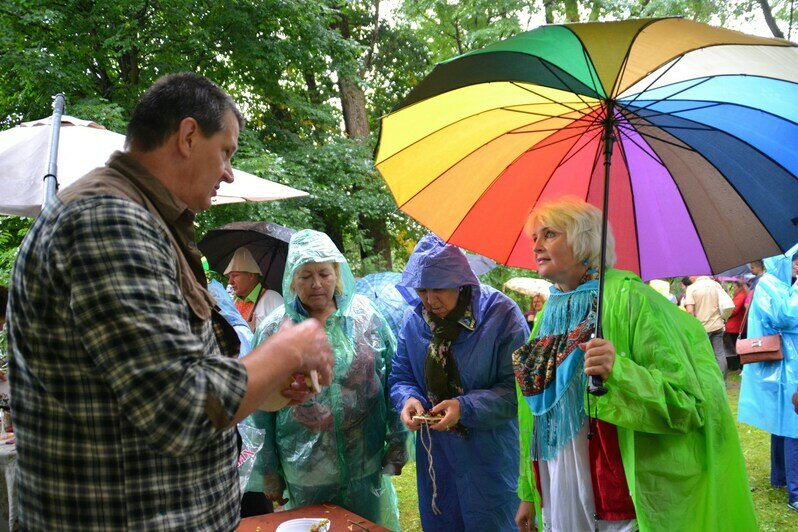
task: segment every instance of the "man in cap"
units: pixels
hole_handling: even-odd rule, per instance
[[[279,293],[262,285],[260,268],[249,250],[245,247],[240,247],[235,252],[233,257],[223,273],[227,276],[235,294],[235,306],[247,322],[253,331],[262,320],[275,309],[283,304],[283,298]]]
[[[318,370],[323,384],[330,383],[332,358],[323,328],[313,319],[283,330],[239,361],[236,332],[223,320],[206,288],[205,277],[194,239],[194,213],[207,209],[222,181],[233,182],[230,159],[236,151],[243,119],[232,99],[211,81],[193,74],[177,74],[162,77],[143,95],[133,111],[126,138],[126,151],[113,153],[106,166],[94,170],[46,204],[23,241],[15,264],[9,302],[9,369],[17,444],[18,516],[20,530],[234,530],[239,522],[238,446],[235,424],[292,381],[293,374]],[[299,401],[308,399],[306,388],[283,393]]]

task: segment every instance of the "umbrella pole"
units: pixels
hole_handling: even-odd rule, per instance
[[[54,112],[52,117],[50,149],[48,167],[48,173],[43,177],[44,185],[44,195],[42,204],[43,208],[55,197],[58,186],[57,177],[57,167],[58,149],[60,134],[61,122],[65,106],[65,98],[63,93],[58,93],[54,98],[53,106]]]
[[[614,133],[614,101],[609,98],[606,102],[606,116],[604,120],[604,131],[603,135],[604,145],[604,182],[600,258],[598,285],[598,293],[597,314],[594,337],[603,338],[601,323],[603,312],[603,297],[606,251],[606,238],[608,222],[609,189],[610,181],[611,160],[615,138]],[[606,394],[608,390],[599,377],[590,375],[588,382],[588,392],[593,395],[598,396]]]

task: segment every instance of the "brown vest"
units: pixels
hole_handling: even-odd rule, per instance
[[[145,191],[117,169],[106,166],[92,171],[58,194],[58,198],[65,204],[87,197],[102,195],[107,195],[125,198],[145,208],[163,229],[169,240],[177,260],[177,274],[179,286],[184,299],[195,316],[203,321],[211,319],[217,341],[223,354],[234,358],[238,356],[240,342],[234,329],[221,315],[214,299],[206,287],[204,273],[200,264],[198,268],[192,268],[185,254],[188,250],[183,250],[171,229]]]

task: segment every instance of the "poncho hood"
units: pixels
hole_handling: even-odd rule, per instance
[[[468,285],[479,286],[480,282],[472,270],[464,253],[456,246],[447,244],[434,234],[428,233],[417,244],[403,272],[401,281],[396,287],[410,305],[416,305],[419,301],[414,289],[419,288],[457,288]]]
[[[784,254],[766,258],[763,260],[766,270],[766,272],[776,277],[781,281],[789,285],[791,284],[792,274],[792,262],[793,258],[798,251],[798,243]]]
[[[343,288],[343,292],[335,295],[337,306],[336,314],[344,314],[350,305],[355,292],[355,284],[354,277],[346,259],[337,248],[327,234],[318,231],[307,229],[296,233],[290,238],[286,266],[283,281],[283,289],[285,312],[293,321],[301,321],[307,317],[303,307],[299,304],[297,292],[291,288],[292,280],[298,268],[309,263],[323,263],[330,262],[338,264]]]

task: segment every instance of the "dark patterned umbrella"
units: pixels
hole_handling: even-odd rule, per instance
[[[288,243],[295,230],[269,222],[235,222],[210,230],[198,244],[200,251],[205,255],[211,268],[220,273],[224,271],[238,247],[246,247],[252,254],[259,266],[269,289],[282,293],[282,281],[286,263]]]

